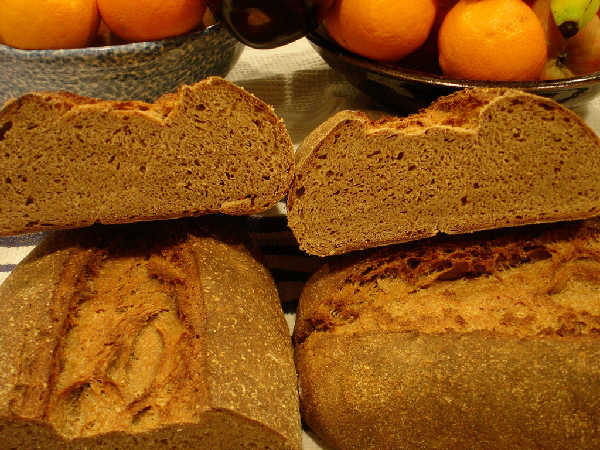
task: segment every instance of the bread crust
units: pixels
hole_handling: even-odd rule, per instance
[[[293,147],[285,126],[268,105],[238,86],[217,77],[212,77],[190,86],[181,86],[177,93],[164,95],[152,104],[136,101],[105,101],[63,92],[32,93],[6,103],[0,114],[0,150],[4,157],[0,161],[3,177],[0,187],[2,219],[0,223],[0,236],[44,230],[76,228],[98,223],[114,224],[221,213],[233,215],[246,215],[267,210],[286,195],[293,176]]]
[[[567,339],[499,337],[491,333],[428,335],[417,333],[375,333],[359,335],[311,335],[296,354],[303,419],[312,430],[334,449],[429,449],[468,448],[473,449],[598,448],[600,441],[597,419],[600,412],[600,363],[600,349],[597,338]]]
[[[423,111],[406,118],[386,118],[374,121],[362,113],[345,111],[334,116],[313,132],[297,152],[295,178],[288,195],[288,211],[289,225],[303,250],[313,255],[326,256],[425,238],[441,233],[458,234],[510,226],[591,218],[600,211],[600,185],[595,182],[600,144],[598,136],[574,113],[549,99],[510,89],[473,89],[458,92],[439,100]]]
[[[299,376],[301,408],[304,421],[331,446],[342,449],[361,448],[596,448],[600,443],[599,413],[600,367],[598,356],[600,337],[600,302],[596,293],[600,284],[600,229],[598,220],[483,232],[471,237],[439,238],[332,258],[308,281],[300,299],[294,333],[296,366]]]
[[[12,272],[0,289],[0,316],[10,325],[0,330],[0,346],[5,349],[0,356],[0,448],[155,448],[192,446],[196,448],[245,448],[254,445],[285,449],[301,448],[296,379],[288,330],[271,276],[245,246],[238,222],[219,218],[96,228],[53,233]]]

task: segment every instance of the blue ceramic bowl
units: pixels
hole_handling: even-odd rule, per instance
[[[179,36],[157,41],[132,43],[119,45],[58,50],[19,50],[0,44],[0,106],[8,99],[33,91],[50,91],[65,90],[87,96],[107,99],[152,101],[166,92],[174,91],[180,84],[189,84],[212,75],[225,76],[237,61],[243,50],[243,45],[230,34],[224,25],[218,23],[205,29]]]

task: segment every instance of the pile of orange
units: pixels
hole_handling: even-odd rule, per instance
[[[51,49],[84,47],[94,42],[99,33],[103,33],[107,30],[125,42],[155,40],[187,33],[200,25],[206,8],[205,0],[23,0],[0,0],[0,43],[14,47],[24,49]]]
[[[522,0],[413,0],[409,1],[387,0],[337,0],[334,6],[323,13],[323,23],[331,37],[348,50],[371,59],[384,62],[394,62],[416,52],[421,58],[436,58],[443,72],[453,78],[496,80],[538,80],[548,58],[548,47],[545,30],[540,20],[529,4]]]

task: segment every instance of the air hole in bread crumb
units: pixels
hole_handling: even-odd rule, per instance
[[[12,179],[9,177],[8,176],[5,180],[6,184],[10,184],[12,183]]]
[[[326,174],[327,177],[331,177],[335,174],[332,170],[328,170]]]
[[[298,198],[302,197],[303,196],[305,192],[305,188],[303,187],[299,187],[301,188],[296,189],[295,193]]]
[[[146,171],[146,167],[147,166],[143,165],[139,167],[139,169],[141,173],[145,173]]]
[[[461,199],[461,203],[463,206],[466,205],[467,201],[467,196],[463,196]]]
[[[32,197],[33,196],[28,196],[26,200],[25,205],[27,206],[33,203],[34,203],[34,201]]]
[[[407,266],[411,269],[413,270],[417,268],[420,265],[421,261],[420,259],[416,258],[408,258],[406,262]]]
[[[9,121],[5,123],[0,127],[0,141],[4,139],[5,134],[11,129],[13,125],[12,121]]]
[[[416,165],[411,165],[408,167],[408,171],[412,171],[416,169]]]
[[[396,157],[396,159],[401,160],[402,160],[404,156],[404,152],[400,152]]]

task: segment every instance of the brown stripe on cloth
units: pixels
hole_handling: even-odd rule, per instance
[[[283,215],[277,216],[252,216],[248,218],[248,227],[250,236],[260,249],[262,254],[265,265],[269,268],[278,287],[280,298],[283,303],[294,302],[298,300],[301,291],[306,281],[322,264],[322,259],[308,255],[299,249],[297,242],[287,225],[287,217]]]

